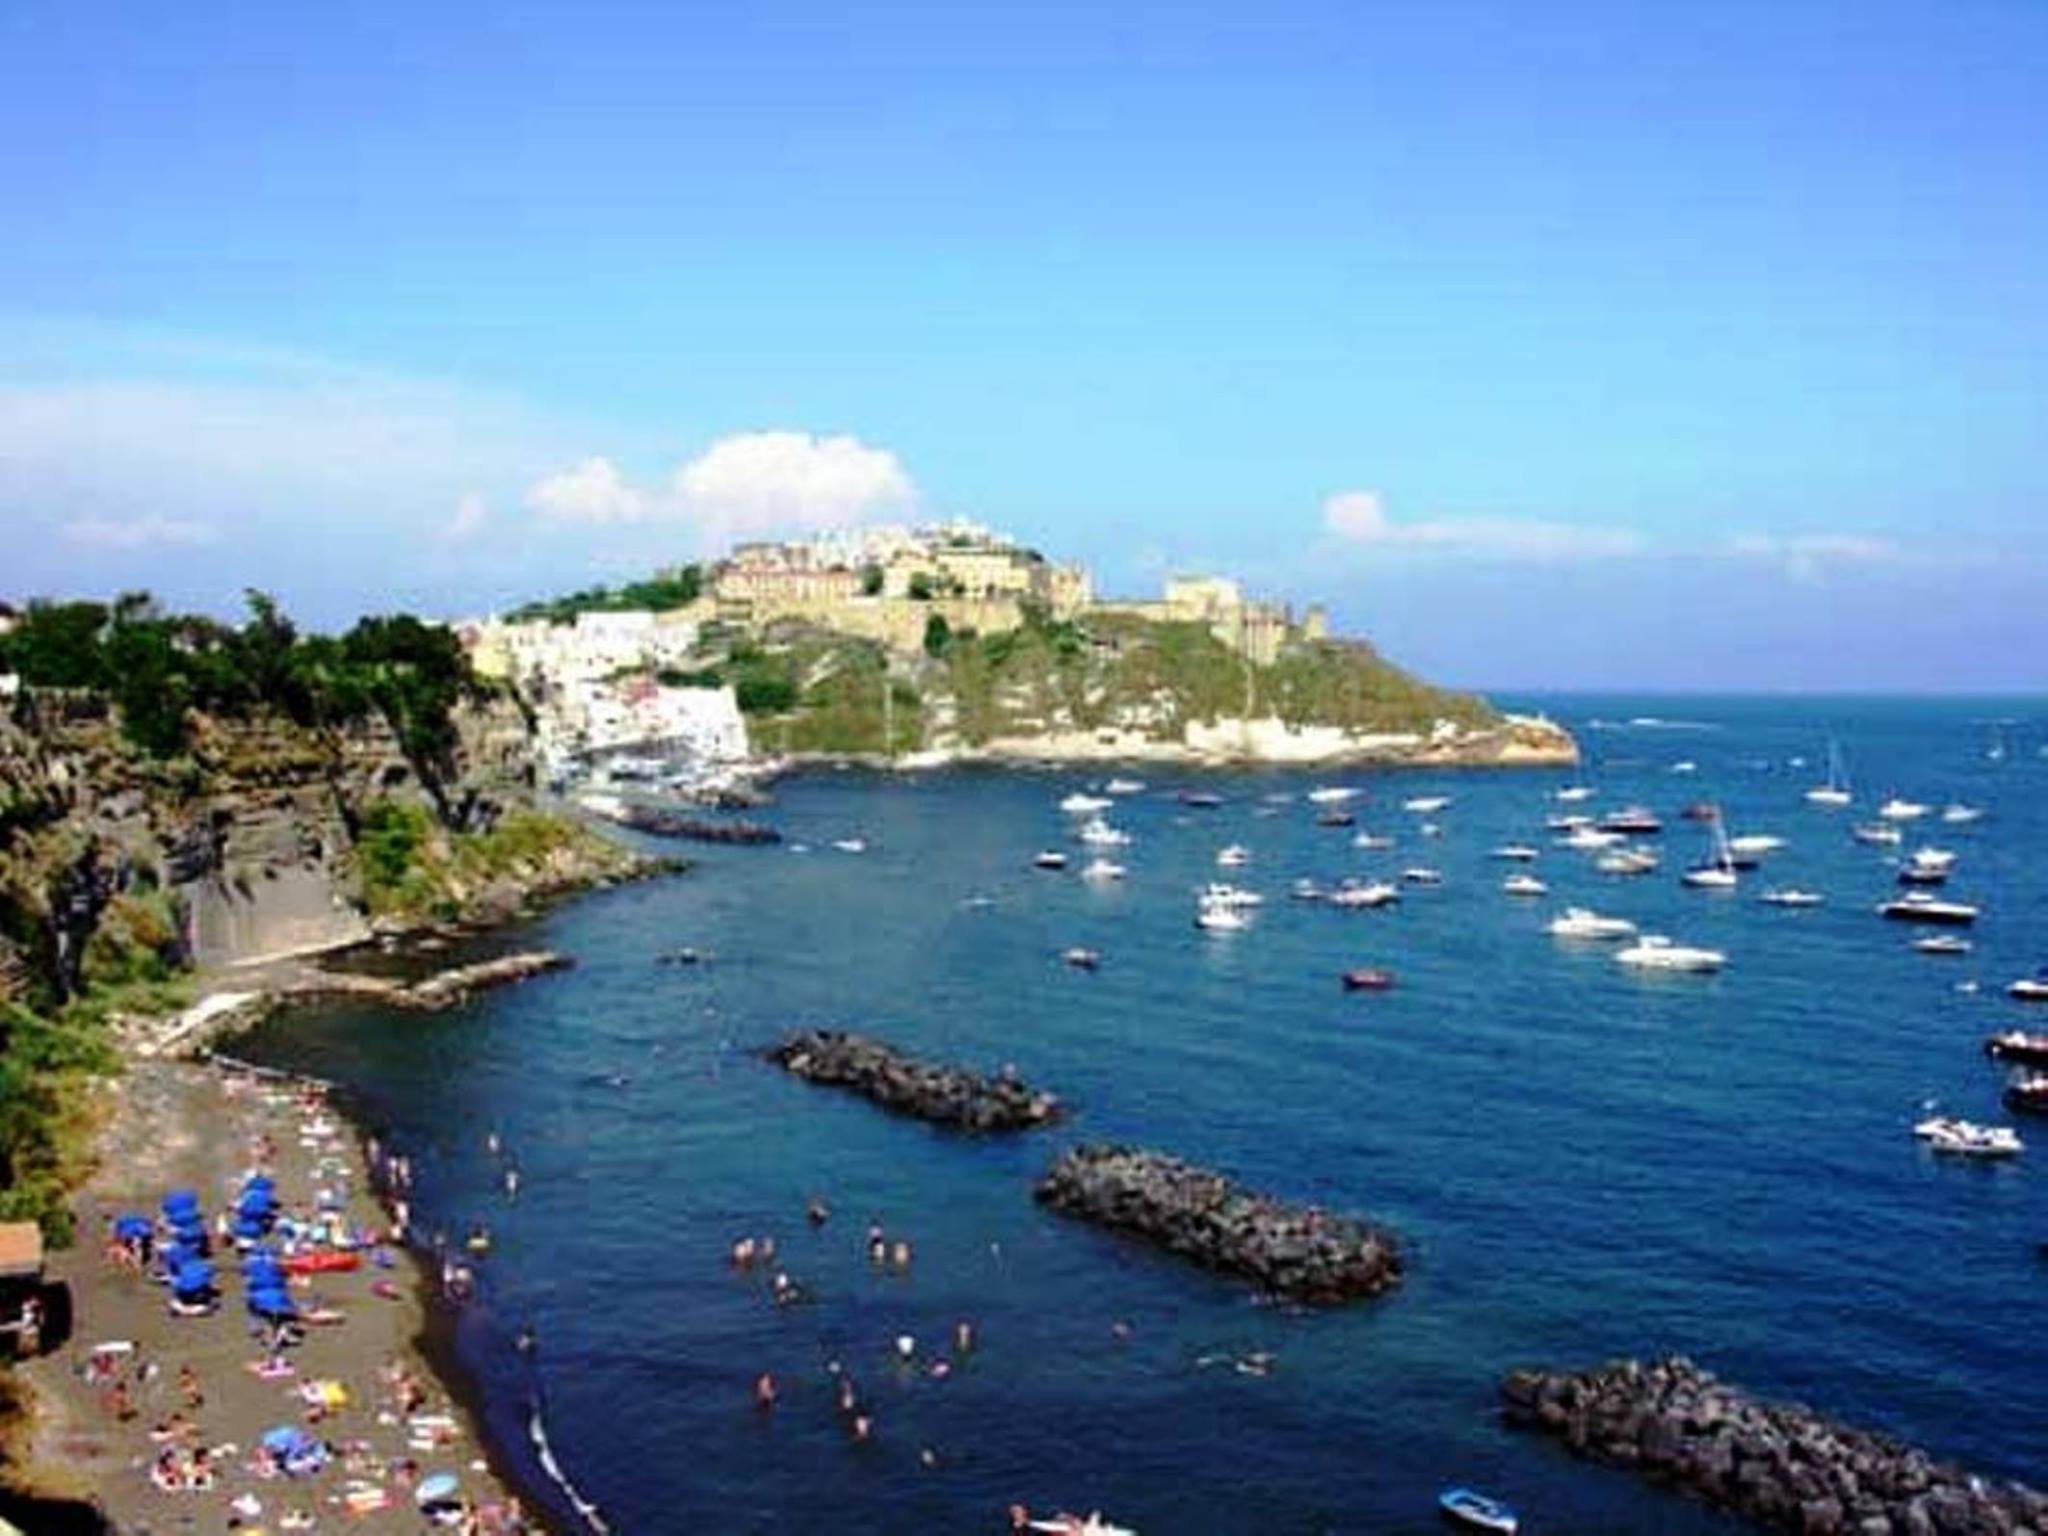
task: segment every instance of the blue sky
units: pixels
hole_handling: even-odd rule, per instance
[[[2048,687],[2048,454],[2048,8],[2034,3],[1070,6],[116,7],[17,3],[0,11],[0,187],[14,216],[0,250],[0,596],[147,584],[180,601],[221,608],[255,582],[322,622],[397,603],[452,614],[690,556],[740,534],[903,514],[971,515],[1093,564],[1106,588],[1148,588],[1166,569],[1233,568],[1272,594],[1328,602],[1342,624],[1437,677],[1493,687]]]

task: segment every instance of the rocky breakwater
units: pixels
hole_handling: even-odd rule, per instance
[[[1680,1356],[1645,1365],[1629,1359],[1579,1374],[1525,1370],[1511,1373],[1503,1383],[1507,1422],[1555,1433],[1577,1454],[1640,1471],[1770,1528],[1810,1536],[2023,1536],[2048,1532],[2048,1495],[2021,1485],[1976,1477],[1884,1435],[1847,1428],[1801,1407],[1755,1400]]]
[[[851,1090],[890,1111],[974,1133],[1023,1131],[1051,1124],[1063,1116],[1063,1108],[1053,1095],[1032,1088],[1007,1067],[990,1077],[962,1068],[919,1061],[886,1044],[854,1034],[832,1031],[801,1031],[767,1050],[767,1058],[808,1082]]]
[[[1087,1145],[1068,1151],[1038,1183],[1036,1198],[1056,1210],[1137,1236],[1214,1270],[1243,1276],[1278,1298],[1313,1304],[1335,1304],[1379,1295],[1399,1282],[1403,1265],[1393,1236],[1367,1224],[1284,1203],[1244,1189],[1222,1175],[1161,1154],[1119,1146]]]
[[[693,816],[678,810],[606,795],[590,795],[579,802],[582,807],[616,824],[647,835],[713,844],[760,845],[780,843],[782,834],[774,827],[744,819],[720,820]]]

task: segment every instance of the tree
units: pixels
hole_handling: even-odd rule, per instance
[[[884,585],[884,572],[878,564],[870,563],[863,566],[860,573],[860,590],[862,595],[871,597],[880,595]]]
[[[919,601],[930,601],[933,596],[933,584],[929,573],[920,571],[912,574],[908,583],[908,595],[911,599]]]
[[[943,614],[935,612],[927,617],[923,638],[923,647],[928,656],[935,658],[942,656],[950,644],[952,637],[952,628]]]

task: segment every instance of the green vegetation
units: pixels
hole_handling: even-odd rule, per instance
[[[925,572],[919,571],[912,574],[907,585],[907,594],[910,599],[920,601],[931,601],[934,595],[933,579]]]
[[[572,623],[581,613],[624,611],[669,611],[695,602],[702,593],[702,568],[693,564],[641,581],[614,588],[596,587],[555,599],[531,601],[505,615],[510,622]]]
[[[884,585],[884,573],[880,565],[871,563],[862,567],[860,574],[860,590],[862,595],[872,597],[881,595]]]
[[[83,690],[112,700],[129,741],[159,759],[176,756],[191,745],[195,713],[236,720],[272,710],[309,729],[345,727],[381,714],[431,790],[450,771],[456,739],[450,713],[461,698],[481,691],[454,632],[407,615],[364,618],[341,637],[302,636],[267,595],[249,592],[247,621],[237,629],[201,616],[166,614],[146,592],[125,593],[111,604],[85,601],[31,603],[15,632],[0,638],[0,670],[17,671],[28,688]]]
[[[953,639],[951,627],[943,615],[935,612],[927,618],[922,643],[927,656],[935,658],[943,656]]]
[[[365,808],[353,857],[363,904],[373,917],[455,921],[494,884],[511,878],[530,884],[556,856],[572,852],[586,860],[624,862],[624,855],[586,829],[566,819],[526,808],[507,811],[485,830],[454,834],[436,824],[418,804],[383,798]]]

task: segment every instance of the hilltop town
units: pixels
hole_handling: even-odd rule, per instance
[[[514,687],[536,713],[542,758],[552,776],[568,777],[604,754],[655,749],[713,767],[763,756],[859,755],[909,766],[964,759],[1537,762],[1574,760],[1571,738],[1548,722],[1503,717],[1479,698],[1432,689],[1386,663],[1365,642],[1332,637],[1325,611],[1251,598],[1228,576],[1171,576],[1156,598],[1100,598],[1090,574],[971,522],[865,528],[799,540],[742,544],[712,565],[675,568],[631,588],[594,590],[458,626],[476,672]]]

